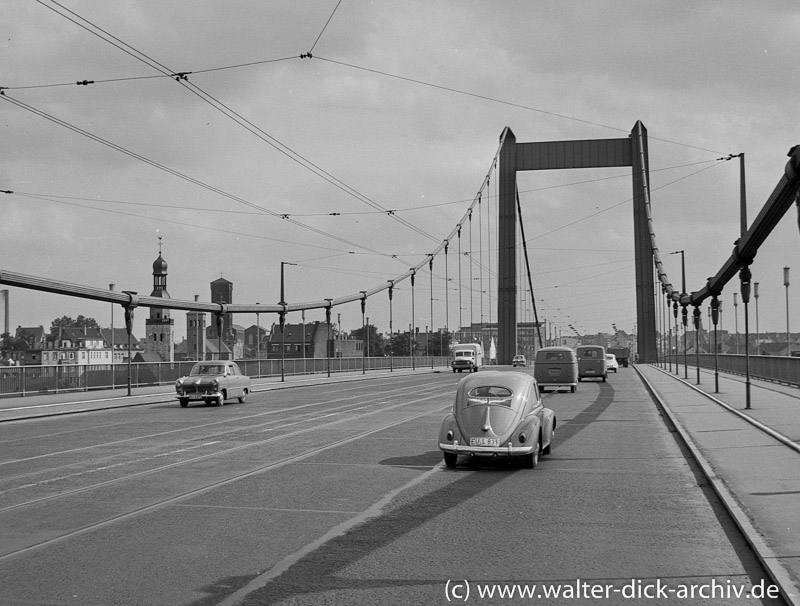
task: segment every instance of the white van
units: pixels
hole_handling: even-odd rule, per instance
[[[467,343],[465,344],[458,344],[453,347],[454,358],[451,363],[453,372],[461,372],[466,369],[472,372],[477,372],[478,368],[482,365],[483,352],[482,345],[477,343]]]

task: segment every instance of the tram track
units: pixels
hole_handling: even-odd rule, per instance
[[[359,432],[297,453],[283,456],[279,459],[182,492],[113,516],[87,524],[52,537],[0,555],[1,562],[85,533],[148,513],[158,508],[167,506],[229,484],[300,461],[334,448],[360,440],[390,428],[428,416],[434,412],[429,409],[422,412],[406,415]],[[49,502],[139,479],[145,476],[197,462],[214,457],[219,457],[287,440],[291,440],[308,433],[332,428],[352,418],[340,418],[290,432],[243,444],[133,474],[128,474],[106,481],[19,503],[0,509],[0,515]],[[357,418],[361,420],[388,412],[393,414],[439,397],[443,395],[442,384],[439,389],[431,388],[429,394],[406,399],[399,403],[360,413]],[[365,402],[355,402],[349,409],[365,409]],[[450,394],[449,384],[444,392]],[[436,409],[437,413],[448,405]]]
[[[188,425],[174,429],[135,436],[118,440],[87,445],[80,447],[0,462],[0,469],[8,465],[31,462],[35,460],[89,451],[93,449],[104,448],[173,435],[219,426],[235,424],[240,426],[245,422],[264,417],[294,412],[300,409],[323,408],[328,412],[354,410],[372,404],[401,391],[405,388],[402,386],[374,394],[373,401],[362,401],[348,404],[330,409],[331,404],[347,400],[349,396],[340,396],[336,398],[321,400],[279,408],[273,408],[255,413],[220,419],[211,422]],[[282,419],[272,419],[260,425],[251,425],[247,428],[252,429],[313,416],[315,412],[305,412]],[[60,436],[63,432],[56,432],[45,435],[35,435],[13,440],[6,440],[6,444],[16,443],[21,444],[27,441],[35,441],[44,438],[54,438]],[[217,438],[234,432],[241,431],[242,427],[236,427],[227,432],[208,433],[204,435],[190,436],[192,440]],[[113,427],[119,428],[127,424],[127,421],[119,424],[107,424],[99,427],[107,431]],[[23,476],[5,476],[2,480],[15,479]],[[94,461],[103,461],[118,455],[111,455]],[[95,431],[98,427],[91,427],[80,431]],[[150,406],[158,406],[164,403],[151,403]],[[61,467],[72,465],[68,464]]]
[[[332,416],[344,415],[373,406],[393,393],[402,389],[394,389],[377,395],[373,402],[360,401],[333,408],[328,407],[333,401],[342,401],[345,397],[244,416],[239,416],[202,425],[133,437],[118,441],[87,446],[75,449],[7,462],[3,464],[26,463],[45,457],[77,452],[84,452],[94,449],[138,441],[143,441],[191,430],[225,424],[235,423],[239,426],[222,433],[217,432],[191,437],[192,442],[204,442],[196,447],[223,443],[225,437],[245,431],[251,434],[275,430],[303,423],[319,421]],[[209,458],[222,456],[292,438],[322,429],[338,425],[352,418],[348,416],[298,429],[232,447],[222,449],[126,475],[0,508],[0,514],[15,509],[125,482],[170,469],[195,463]],[[150,452],[138,458],[126,460],[120,463],[112,463],[123,455],[117,453],[91,460],[93,469],[142,464],[176,452],[168,449],[166,453]],[[358,415],[359,420],[441,396],[439,392],[432,388],[429,395],[391,406],[372,409]],[[324,415],[313,411],[278,419],[272,419],[265,423],[242,427],[243,421],[314,406],[324,408]],[[24,480],[80,465],[80,461],[33,471],[3,478],[3,482]],[[63,476],[51,478],[31,484],[0,490],[0,497],[14,491],[48,483],[52,484],[78,476],[93,473],[92,468]],[[170,449],[181,446],[186,442],[173,442],[166,446]],[[191,449],[184,446],[181,450],[186,451]]]

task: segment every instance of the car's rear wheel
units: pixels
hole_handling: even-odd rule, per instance
[[[248,393],[247,389],[242,392],[242,395],[238,397],[238,402],[240,403],[244,403],[245,401],[246,396]]]
[[[216,404],[220,407],[224,405],[225,396],[223,395],[218,396],[216,400]]]
[[[183,408],[187,407],[189,403],[189,399],[187,398],[180,398],[179,401],[180,406]]]
[[[455,468],[456,466],[458,454],[449,452],[444,452],[444,459],[445,465],[449,468]]]
[[[550,442],[547,446],[542,449],[542,455],[547,455],[551,454],[554,447],[555,433],[556,435],[555,429],[552,430]]]
[[[571,393],[575,393],[576,391],[576,386],[572,385],[574,386],[571,386]]]
[[[530,454],[522,456],[522,467],[528,469],[534,469],[538,465],[539,447],[538,441],[534,446],[533,450]]]

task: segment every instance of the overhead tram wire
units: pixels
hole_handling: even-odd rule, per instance
[[[286,244],[298,244],[295,241],[285,240],[237,231],[188,223],[184,221],[173,220],[160,217],[155,217],[96,207],[47,196],[43,195],[28,194],[14,191],[9,193],[22,197],[61,204],[92,210],[142,219],[177,225],[183,227],[190,227],[194,229],[200,229],[243,237],[252,238]],[[320,249],[335,252],[339,255],[348,254],[353,254],[349,251],[343,251],[318,245],[308,244],[302,244],[303,247]],[[376,253],[384,257],[385,253]]]
[[[174,176],[182,179],[237,202],[258,210],[269,216],[280,218],[302,228],[351,246],[389,257],[392,256],[340,237],[320,229],[305,224],[299,221],[289,218],[225,191],[208,184],[118,145],[81,128],[66,122],[58,118],[4,94],[0,98],[5,100],[17,106],[95,141]]]
[[[279,152],[342,191],[373,208],[380,210],[406,227],[432,241],[438,242],[437,238],[406,220],[398,217],[392,212],[332,175],[275,138],[187,79],[190,72],[176,72],[149,56],[54,0],[49,1],[76,18],[71,17],[46,4],[41,0],[36,0],[37,2],[104,41],[164,75],[172,77],[185,88]]]
[[[627,132],[629,130],[571,116],[482,95],[391,73],[318,56],[313,56],[310,51],[306,54],[302,54],[298,57],[290,57],[268,60],[258,60],[234,65],[211,68],[189,72],[176,72],[164,71],[160,77],[171,77],[180,76],[232,69],[292,59],[314,58],[334,64],[441,90],[522,109],[619,132]],[[120,40],[54,0],[50,0],[52,3],[96,28],[142,56],[147,56]],[[717,154],[721,152],[693,145],[656,137],[650,135],[650,139]],[[64,17],[102,39],[97,33],[44,3],[43,0],[35,0],[40,4]],[[313,50],[339,6],[340,0],[312,47]],[[138,59],[143,60],[129,51],[114,44],[118,48]],[[48,86],[61,86],[72,85],[66,84],[40,85],[35,88],[40,88]],[[85,81],[77,84],[87,84],[101,81]],[[112,79],[103,82],[111,82],[116,81]],[[34,88],[34,87],[14,87],[18,88]],[[147,77],[130,79],[143,79]],[[150,61],[156,62],[148,57]]]
[[[585,216],[541,234],[534,236],[527,241],[529,242],[547,236],[609,211],[628,203],[632,202],[634,198],[627,199],[603,209]],[[705,167],[699,170],[659,186],[651,189],[650,191],[657,191],[665,188],[669,186],[717,166],[728,160],[728,158],[718,158],[713,165]]]
[[[338,1],[331,14],[317,37],[315,41],[309,50],[308,55],[311,56],[311,54],[314,49],[325,31],[333,18],[340,5],[343,0],[338,0]]]
[[[352,64],[323,57],[315,56],[316,59],[338,65],[408,82],[441,90],[522,109],[567,120],[620,132],[629,133],[629,129],[625,129],[574,117],[563,114],[507,101],[471,92],[432,83],[412,78]],[[723,152],[661,138],[649,136],[650,139],[716,154]]]

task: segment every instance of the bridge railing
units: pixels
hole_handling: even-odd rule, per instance
[[[0,367],[0,397],[14,397],[38,394],[127,388],[128,378],[128,364],[109,365],[90,365],[16,366]],[[287,359],[282,363],[285,376],[327,373],[330,362],[330,373],[433,367],[449,365],[449,358],[426,356],[405,357],[343,358],[309,358]],[[165,363],[131,363],[131,387],[170,385],[180,377],[188,375],[195,361]],[[264,378],[280,376],[282,360],[278,359],[236,360],[243,373],[253,378]]]
[[[800,357],[750,355],[750,376],[753,378],[800,386]],[[717,361],[719,371],[735,374],[746,375],[746,356],[738,354],[718,354]],[[715,363],[713,354],[699,354],[699,364],[700,368],[714,369]],[[671,355],[673,365],[676,361],[680,367],[684,365],[684,358],[683,354]],[[689,353],[686,359],[689,366],[696,366],[698,355]]]

